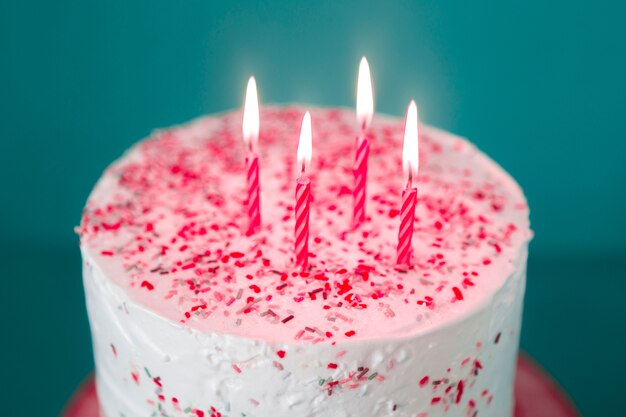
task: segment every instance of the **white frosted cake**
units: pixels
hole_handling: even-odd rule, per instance
[[[246,237],[244,145],[241,136],[241,111],[203,118],[183,126],[160,131],[138,144],[107,169],[88,200],[79,229],[84,266],[84,282],[95,353],[97,390],[103,417],[191,416],[196,417],[510,417],[513,409],[513,384],[520,330],[528,242],[531,236],[526,198],[508,174],[465,139],[425,126],[420,129],[420,170],[411,267],[396,267],[396,250],[403,179],[402,170],[403,119],[375,117],[368,131],[371,145],[368,180],[367,220],[357,228],[352,228],[352,171],[355,133],[354,112],[337,109],[312,109],[314,158],[309,173],[312,194],[308,269],[304,272],[294,266],[294,190],[297,173],[295,156],[303,107],[263,108],[259,143],[262,214],[261,232]]]

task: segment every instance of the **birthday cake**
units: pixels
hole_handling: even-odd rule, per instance
[[[427,126],[420,126],[420,166],[411,263],[401,267],[396,262],[401,194],[405,184],[402,173],[403,120],[376,116],[368,129],[370,144],[366,221],[353,227],[354,112],[340,109],[311,109],[314,157],[307,173],[311,183],[310,236],[307,268],[297,268],[294,261],[294,191],[298,172],[295,155],[304,108],[272,107],[262,109],[259,148],[262,224],[258,233],[247,235],[245,149],[241,137],[241,111],[203,118],[183,126],[158,131],[135,146],[107,169],[88,199],[79,229],[84,266],[83,276],[95,355],[97,390],[103,417],[183,416],[188,417],[475,417],[512,416],[514,372],[519,340],[528,243],[531,235],[524,194],[508,174],[465,139]]]

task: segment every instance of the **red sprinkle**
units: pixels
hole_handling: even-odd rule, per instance
[[[459,404],[463,395],[464,389],[464,384],[463,380],[460,380],[457,386],[457,390],[456,403]]]
[[[348,337],[351,337],[355,335],[356,334],[354,330],[351,330],[347,332],[344,334]]]
[[[453,291],[458,301],[459,300],[463,300],[463,295],[459,288],[457,287],[452,287]]]
[[[280,350],[276,352],[277,354],[281,359],[285,357],[286,353],[284,350]]]
[[[327,367],[330,369],[337,369],[338,365],[335,363],[328,363]]]
[[[152,291],[154,288],[153,284],[152,284],[149,282],[144,280],[141,284],[141,287],[145,287],[146,288],[150,291]]]

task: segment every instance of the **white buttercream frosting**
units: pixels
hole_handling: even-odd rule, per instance
[[[413,242],[413,265],[399,270],[394,263],[403,175],[401,158],[402,120],[376,117],[368,133],[372,146],[369,164],[367,221],[354,230],[351,220],[354,113],[342,110],[312,109],[314,155],[310,172],[312,185],[310,258],[308,271],[302,272],[293,267],[293,209],[296,172],[295,159],[299,125],[304,108],[265,108],[261,113],[260,156],[263,229],[257,235],[245,237],[245,148],[241,136],[241,112],[196,120],[191,124],[159,132],[136,146],[108,169],[89,198],[80,228],[86,294],[94,342],[99,399],[106,417],[167,416],[414,416],[505,416],[511,414],[513,375],[519,335],[529,229],[527,207],[521,190],[507,174],[466,140],[428,127],[421,128],[419,193]]]

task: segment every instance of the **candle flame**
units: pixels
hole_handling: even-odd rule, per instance
[[[419,165],[418,132],[418,116],[417,107],[415,101],[411,99],[407,112],[405,127],[403,151],[403,167],[405,175],[407,178],[409,186],[411,186],[413,180],[417,177]]]
[[[366,130],[372,119],[374,110],[373,107],[373,97],[372,84],[369,65],[366,58],[362,57],[359,68],[357,87],[357,104],[356,109],[358,121],[362,130]]]
[[[243,124],[242,122],[243,137],[244,141],[251,150],[255,149],[258,142],[259,128],[259,108],[256,83],[255,79],[252,75],[248,81],[244,105]]]
[[[298,165],[301,166],[302,172],[303,174],[305,171],[307,166],[310,164],[312,156],[312,140],[311,117],[309,112],[306,112],[303,118],[300,135],[299,142],[297,150],[297,157]]]

